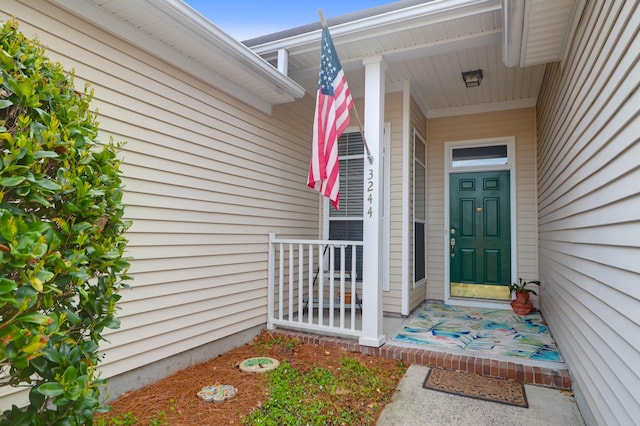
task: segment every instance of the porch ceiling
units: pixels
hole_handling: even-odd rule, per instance
[[[581,13],[583,0],[438,0],[426,1],[402,0],[388,5],[328,20],[334,41],[352,91],[356,97],[364,94],[364,70],[362,59],[381,54],[387,63],[386,84],[388,92],[401,90],[404,80],[410,81],[412,95],[428,117],[433,117],[529,106],[535,105],[544,73],[545,63],[561,60],[573,23]],[[244,42],[269,62],[276,65],[279,49],[288,51],[288,75],[315,97],[320,51],[320,24],[316,23]],[[483,69],[483,79],[480,87],[466,89],[460,73],[476,69]]]

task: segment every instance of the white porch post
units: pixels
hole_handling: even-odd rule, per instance
[[[382,273],[380,259],[382,255],[382,210],[383,184],[382,180],[383,156],[385,84],[385,66],[382,56],[376,56],[362,60],[365,67],[365,102],[364,133],[373,159],[372,163],[364,159],[364,212],[363,235],[363,303],[362,334],[359,340],[360,345],[378,347],[385,343],[383,332]]]
[[[277,68],[282,74],[287,75],[288,75],[288,59],[289,55],[287,50],[283,49],[279,49],[277,53]]]

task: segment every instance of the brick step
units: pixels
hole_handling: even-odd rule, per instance
[[[340,348],[352,352],[359,352],[368,355],[400,360],[407,363],[479,374],[483,376],[507,379],[514,379],[522,383],[563,390],[572,390],[571,378],[568,371],[564,368],[551,368],[527,365],[512,361],[505,361],[454,353],[403,347],[387,343],[379,348],[361,346],[353,339],[317,335],[308,333],[277,329],[276,333],[298,338],[301,342],[327,348]]]

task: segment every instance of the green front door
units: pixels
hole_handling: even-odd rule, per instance
[[[450,293],[452,297],[510,300],[510,293],[507,287],[511,281],[510,200],[510,171],[496,171],[494,172],[460,173],[450,174],[450,239],[449,243],[450,255]]]

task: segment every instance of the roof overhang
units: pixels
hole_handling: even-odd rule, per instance
[[[376,8],[326,20],[353,94],[360,97],[364,92],[364,62],[369,57],[382,56],[387,66],[385,79],[387,92],[398,91],[408,86],[412,96],[428,118],[479,112],[529,107],[536,104],[546,63],[560,61],[568,49],[585,0],[401,0]],[[286,52],[289,76],[303,86],[312,94],[317,86],[321,24],[315,23],[243,42],[268,61],[276,65],[280,53]],[[484,79],[480,87],[467,90],[461,78],[462,71],[484,69]]]
[[[346,22],[332,25],[332,19],[327,20],[331,30],[332,38],[336,44],[345,44],[375,38],[394,33],[424,26],[426,22],[433,24],[470,16],[495,10],[500,10],[500,0],[431,0],[406,7],[402,1],[394,3],[395,9],[370,16],[366,16]],[[294,54],[317,50],[318,42],[320,38],[321,29],[319,25],[301,27],[301,31],[312,27],[313,30],[287,36],[273,40],[273,35],[252,39],[247,42],[256,53],[270,58],[274,56],[273,52],[282,49],[288,50],[289,54]],[[283,32],[285,35],[292,32]]]
[[[566,55],[572,38],[587,0],[502,0],[503,18],[503,60],[506,66],[517,66],[524,67],[558,61],[562,60]]]
[[[118,7],[119,2],[107,2],[96,0],[52,0],[57,4],[97,26],[133,44],[176,67],[244,102],[269,114],[273,105],[289,102],[304,96],[304,88],[276,69],[250,49],[227,34],[181,0],[137,0],[126,8]]]

